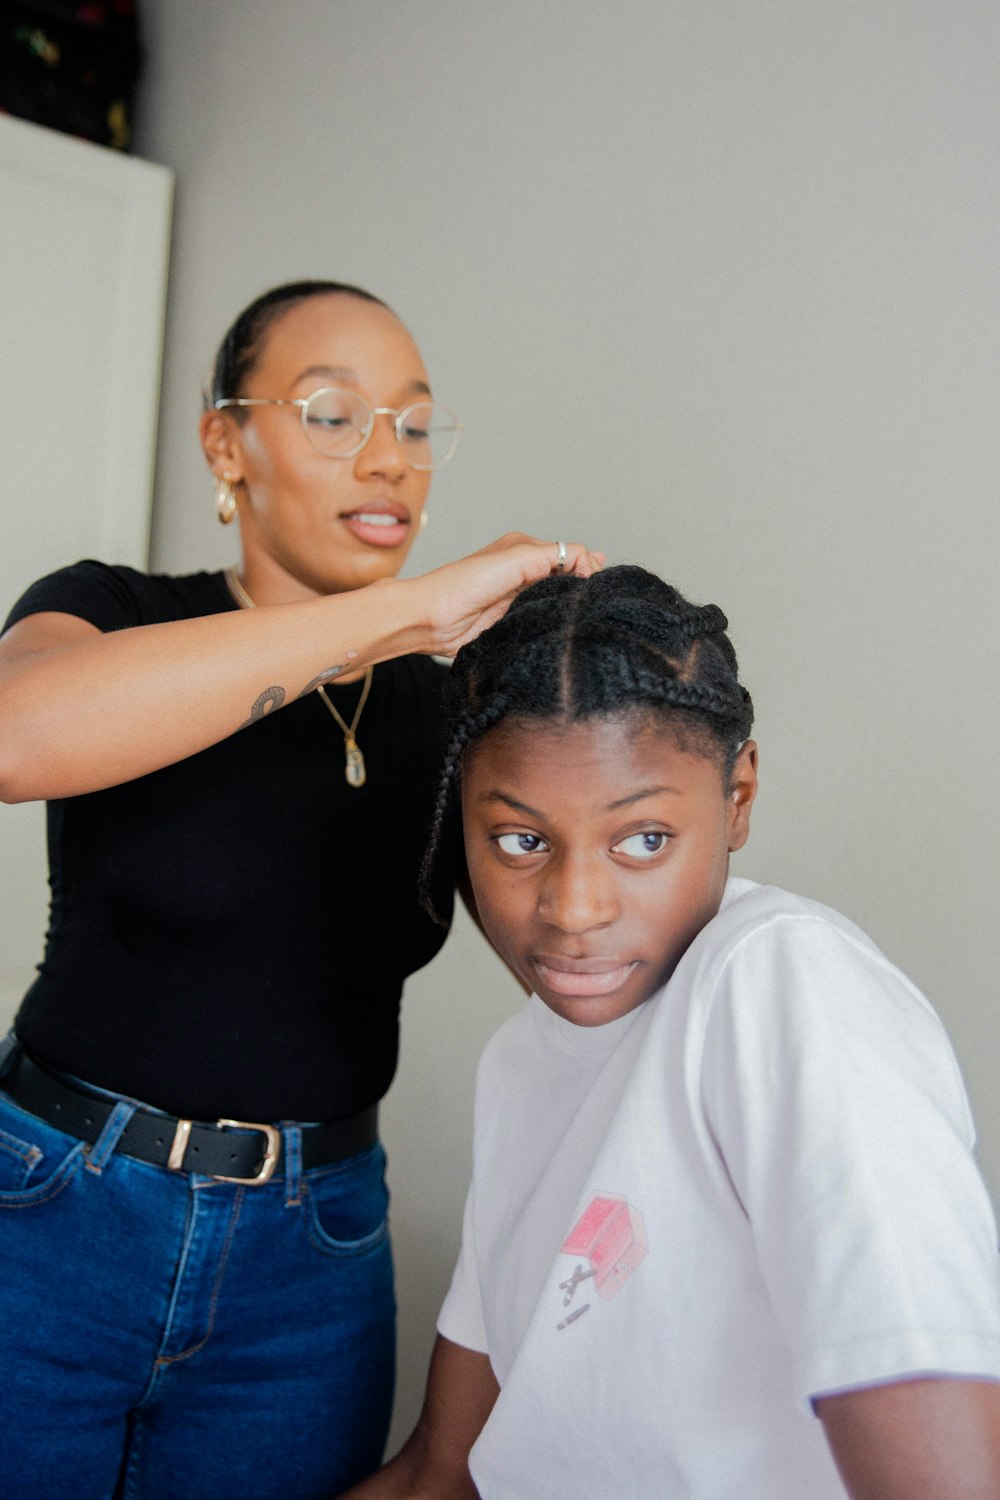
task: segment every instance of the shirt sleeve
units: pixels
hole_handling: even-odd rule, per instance
[[[463,1222],[462,1245],[449,1290],[444,1301],[437,1323],[438,1332],[458,1345],[482,1353],[489,1353],[481,1298],[474,1235],[473,1187],[466,1198]]]
[[[130,570],[119,567],[115,568],[94,560],[84,560],[46,576],[31,585],[14,605],[3,624],[3,631],[32,614],[47,612],[66,613],[88,621],[104,632],[141,624],[142,618],[135,592],[129,585]]]
[[[770,1298],[793,1357],[797,1396],[805,1405],[816,1395],[924,1374],[1000,1379],[1000,1291],[996,1230],[989,1199],[972,1157],[973,1126],[959,1070],[940,1021],[921,994],[876,951],[819,918],[781,917],[740,945],[727,965],[705,1034],[703,1102],[710,1129],[749,1222]]]

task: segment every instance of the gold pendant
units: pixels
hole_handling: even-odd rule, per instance
[[[350,787],[361,788],[366,782],[366,768],[363,755],[357,743],[351,736],[345,739],[345,778]]]

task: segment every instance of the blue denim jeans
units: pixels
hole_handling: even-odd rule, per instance
[[[135,1106],[121,1102],[92,1149],[25,1112],[0,1092],[0,1493],[10,1500],[327,1500],[380,1463],[389,1420],[394,1373],[395,1309],[382,1149],[378,1145],[343,1162],[302,1173],[297,1167],[299,1126],[285,1128],[285,1177],[254,1187],[173,1172],[114,1153],[113,1146]]]

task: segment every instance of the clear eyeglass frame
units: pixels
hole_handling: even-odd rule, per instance
[[[404,408],[371,407],[355,392],[337,387],[321,387],[305,398],[221,398],[212,403],[215,410],[231,407],[249,407],[271,405],[299,408],[301,424],[307,440],[314,449],[326,457],[348,459],[360,453],[370,439],[377,415],[392,416],[396,441],[402,449],[407,464],[415,470],[426,472],[440,469],[451,459],[457,447],[463,425],[452,411],[438,402],[422,401],[412,403]],[[312,428],[315,420],[310,414],[322,398],[345,397],[361,421],[360,438],[349,446],[337,447],[320,443]],[[428,463],[417,462],[406,450],[414,447],[414,437],[407,432],[407,424],[416,414],[425,422],[432,423],[435,416],[445,424],[439,430],[448,440],[448,445],[442,456]]]

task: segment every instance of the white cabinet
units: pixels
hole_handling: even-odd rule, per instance
[[[0,115],[0,620],[28,583],[48,570],[89,555],[142,568],[147,563],[173,179],[168,169]],[[40,957],[47,910],[42,806],[0,807],[0,1031],[9,1019]]]

